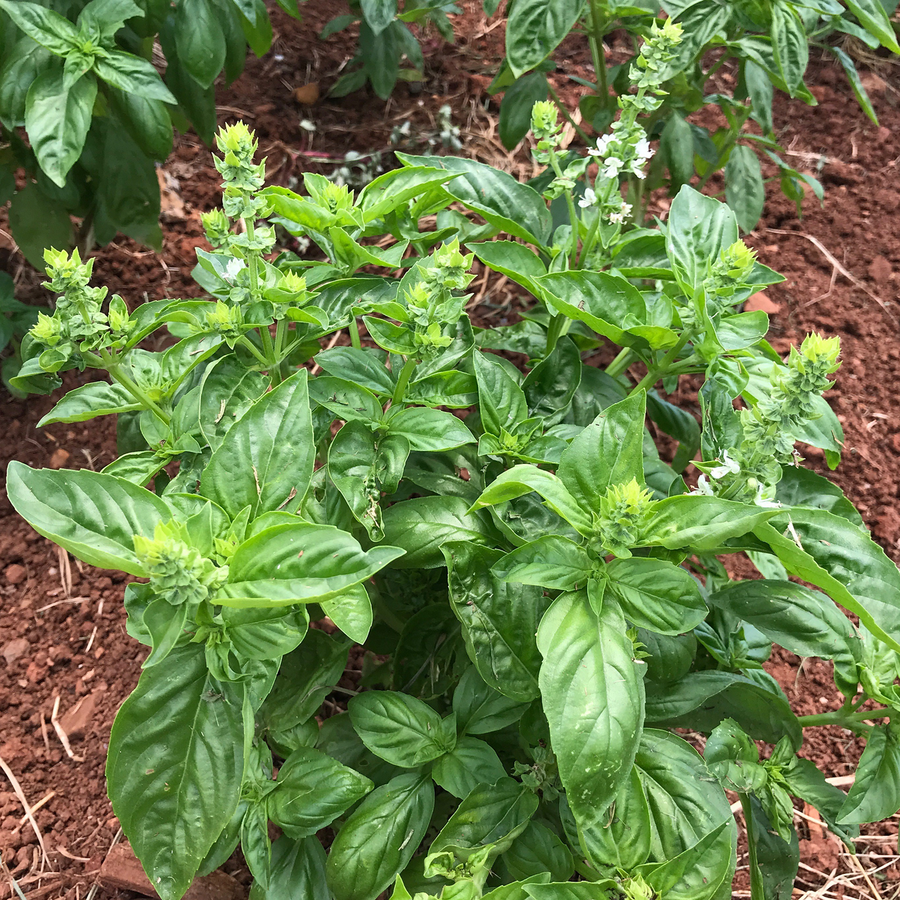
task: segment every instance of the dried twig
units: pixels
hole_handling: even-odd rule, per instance
[[[47,794],[31,808],[31,814],[35,812],[56,796],[56,792],[52,790]],[[13,829],[12,834],[17,834],[21,828],[29,819],[28,814],[22,816],[17,826]]]
[[[6,775],[12,786],[22,806],[26,816],[34,832],[41,850],[43,861],[42,865],[49,866],[49,861],[46,851],[43,836],[33,815],[32,810],[16,777],[3,758],[0,755],[0,767]]]
[[[59,722],[58,715],[60,700],[58,694],[55,699],[53,709],[51,715],[51,722],[68,756],[76,762],[83,762],[84,758],[75,755],[71,748],[68,736]]]

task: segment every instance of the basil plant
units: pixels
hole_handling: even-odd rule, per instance
[[[753,898],[788,898],[799,859],[792,800],[802,798],[851,847],[861,824],[881,820],[900,808],[899,574],[838,488],[803,465],[798,446],[820,446],[833,466],[840,456],[842,428],[824,398],[839,364],[838,339],[811,335],[784,360],[766,343],[767,315],[740,309],[752,292],[781,280],[740,241],[733,211],[685,186],[658,228],[628,227],[620,185],[626,171],[641,173],[651,151],[625,118],[601,167],[560,152],[555,109],[538,103],[532,115],[542,173],[528,185],[480,162],[409,156],[357,193],[307,173],[304,194],[265,185],[253,137],[241,124],[219,133],[224,205],[203,217],[213,252],[199,251],[195,277],[210,298],[128,304],[90,284],[91,266],[74,254],[47,252],[48,285],[58,296],[55,315],[43,315],[23,343],[18,388],[52,391],[66,369],[100,369],[109,376],[69,391],[43,420],[43,425],[117,415],[120,456],[101,472],[8,468],[9,500],[37,531],[91,565],[137,575],[124,594],[128,633],[148,649],[138,686],[119,711],[110,739],[107,778],[114,811],[161,898],[175,900],[240,846],[254,879],[251,897],[351,900],[561,898],[727,900],[736,866],[737,828],[726,790],[739,795],[750,841]],[[774,642],[799,655],[831,659],[841,706],[800,717],[764,665]],[[855,781],[847,794],[802,756],[804,729],[837,724],[868,738]],[[527,300],[516,324],[476,329],[467,315],[476,259],[519,285]],[[321,251],[314,259],[272,254],[278,226],[312,241]],[[671,398],[686,374],[698,385],[699,420]],[[737,555],[750,560],[761,577],[736,581],[729,563]],[[707,735],[703,754],[677,730]],[[612,344],[605,368],[585,362]]]

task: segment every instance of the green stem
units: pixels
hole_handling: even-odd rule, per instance
[[[564,336],[569,330],[573,321],[561,313],[558,313],[551,318],[548,330],[545,358],[553,352],[560,337]]]
[[[677,344],[668,351],[659,364],[650,368],[645,376],[631,392],[631,395],[643,390],[648,390],[660,380],[667,372],[671,364],[677,357],[689,340],[691,335],[689,331],[684,331]]]
[[[582,245],[581,250],[576,261],[576,267],[581,266],[587,259],[594,246],[599,231],[600,217],[600,212],[596,209],[596,214],[585,239]]]
[[[359,328],[357,318],[353,316],[350,323],[349,330],[352,347],[358,350],[361,349],[361,344]]]
[[[152,412],[168,427],[171,421],[170,416],[163,411],[159,405],[148,396],[130,377],[123,373],[119,367],[115,366],[107,369],[111,378],[127,390],[135,399]]]
[[[726,50],[704,75],[704,83],[710,79],[732,55]]]
[[[572,266],[576,263],[580,229],[579,219],[575,207],[572,192],[567,189],[564,194],[569,215],[572,232],[572,249],[569,255],[569,265]],[[555,150],[551,148],[548,155],[550,165],[554,173],[561,180],[564,176]]]
[[[622,349],[605,370],[606,374],[612,377],[616,377],[623,373],[631,363],[634,357],[634,354],[631,348],[626,347]]]
[[[273,373],[273,385],[284,380],[284,375],[285,339],[287,335],[288,325],[288,319],[281,319],[277,321],[274,350],[274,357],[276,364]]]
[[[582,140],[587,145],[591,144],[591,139],[583,129],[575,121],[567,109],[553,86],[548,81],[548,86],[549,92],[553,101],[567,122],[571,125]]]
[[[749,795],[743,793],[739,796],[745,820],[749,851],[749,868],[751,892],[751,900],[765,900],[765,890],[760,867],[758,862],[756,840],[753,831],[753,815]]]
[[[859,710],[855,712],[844,713],[840,710],[825,713],[802,716],[797,718],[802,727],[814,727],[831,725],[844,726],[849,726],[875,719],[890,718],[896,712],[887,706],[874,710]]]
[[[237,343],[249,350],[261,365],[266,368],[270,367],[271,361],[265,357],[246,335],[242,335]],[[271,336],[268,337],[271,344]]]
[[[398,406],[402,401],[404,397],[406,389],[417,364],[417,360],[413,357],[408,357],[402,369],[392,397],[391,406]]]
[[[590,0],[588,7],[588,36],[592,59],[597,80],[597,91],[601,98],[604,108],[609,105],[609,91],[607,77],[607,72],[603,42],[604,35],[602,17],[597,7],[597,0]]]

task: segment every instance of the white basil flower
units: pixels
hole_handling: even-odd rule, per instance
[[[604,168],[602,173],[604,177],[610,179],[617,178],[625,165],[624,161],[616,157],[610,157],[604,160]]]
[[[585,189],[583,198],[579,200],[579,207],[584,209],[596,205],[597,197],[595,191],[589,187]]]
[[[588,154],[595,157],[601,157],[605,156],[608,150],[610,143],[616,140],[616,136],[613,134],[606,134],[597,139],[596,144],[596,149],[589,149]]]
[[[233,257],[228,262],[225,268],[224,275],[225,280],[233,284],[237,276],[246,266],[245,262],[238,258]]]
[[[739,474],[741,470],[739,464],[729,456],[728,450],[723,453],[722,464],[710,470],[709,474],[712,479],[720,479],[729,474]]]

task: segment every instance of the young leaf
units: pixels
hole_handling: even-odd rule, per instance
[[[492,573],[502,580],[541,586],[552,589],[570,591],[585,587],[593,572],[595,559],[586,549],[567,538],[553,535],[548,535],[514,550],[502,558],[493,566]]]
[[[373,612],[372,605],[364,585],[360,583],[348,589],[332,599],[319,601],[323,611],[346,636],[356,643],[362,644],[366,641],[373,623]]]
[[[532,108],[536,102],[546,100],[548,92],[548,83],[546,75],[542,72],[531,72],[517,78],[515,82],[506,90],[501,103],[498,127],[501,141],[506,148],[512,152],[530,131]]]
[[[644,688],[621,615],[611,603],[605,604],[600,618],[594,613],[582,592],[561,596],[543,617],[538,633],[538,646],[544,659],[540,674],[541,693],[560,776],[573,812],[581,827],[590,827],[602,820],[610,803],[627,777],[640,739],[644,715]]]
[[[272,391],[264,395],[228,432],[211,458],[201,478],[201,492],[216,502],[233,517],[245,506],[251,506],[251,519],[267,511],[278,509],[296,510],[305,495],[313,472],[315,451],[309,405],[306,370],[302,369]]]
[[[336,900],[373,900],[392,883],[395,877],[408,865],[424,836],[434,809],[434,790],[429,775],[411,773],[398,776],[368,795],[342,826],[331,848],[326,866],[327,883]]]
[[[522,879],[548,872],[552,882],[566,882],[574,874],[574,861],[571,852],[553,831],[541,822],[532,820],[521,835],[513,842],[511,847],[502,855],[502,860],[513,879]]]
[[[325,877],[326,856],[320,840],[313,836],[294,843],[288,836],[282,836],[272,844],[268,886],[264,892],[256,882],[250,889],[250,900],[292,900],[296,897],[326,897],[328,889]]]
[[[458,799],[463,799],[481,783],[495,784],[506,775],[506,771],[495,750],[484,741],[468,736],[459,738],[453,750],[437,759],[432,770],[432,776],[435,782]]]
[[[732,150],[724,171],[726,186],[726,202],[735,215],[739,226],[745,232],[751,231],[757,224],[762,214],[765,200],[765,189],[759,159],[751,148],[744,145],[738,145]],[[724,336],[719,336],[725,346],[729,349],[737,349],[728,344]],[[768,329],[766,324],[763,333]]]
[[[244,686],[215,681],[208,673],[202,647],[192,645],[171,651],[167,665],[144,670],[137,687],[118,712],[111,734],[106,774],[113,807],[130,842],[163,900],[177,900],[184,894],[212,844],[229,821],[238,803],[249,732],[244,733]]]
[[[498,731],[519,720],[527,709],[527,704],[514,700],[495,690],[484,682],[475,667],[470,667],[465,671],[454,692],[452,703],[460,734],[484,734]]]
[[[141,409],[141,404],[120,385],[103,382],[92,382],[76,388],[64,396],[49,413],[39,421],[38,427],[61,422],[69,423],[89,420],[98,416]]]
[[[0,6],[9,16],[15,25],[36,42],[45,47],[57,56],[65,56],[78,44],[78,30],[68,19],[51,9],[47,8],[41,4],[16,0],[0,0]]]
[[[172,512],[164,501],[145,489],[113,476],[86,470],[34,470],[15,460],[8,465],[7,490],[10,502],[38,533],[63,547],[87,563],[101,568],[116,569],[135,575],[146,574],[133,549],[133,537],[136,533],[152,539],[156,525],[172,519]]]
[[[498,359],[490,355],[476,351],[472,354],[479,395],[479,409],[482,424],[486,432],[493,435],[500,435],[503,430],[514,434],[517,425],[528,417],[528,410],[525,396],[521,388]]]
[[[840,824],[854,824],[879,821],[893,816],[900,808],[900,730],[892,723],[878,726],[870,733],[856,774],[856,778],[837,819]]]

